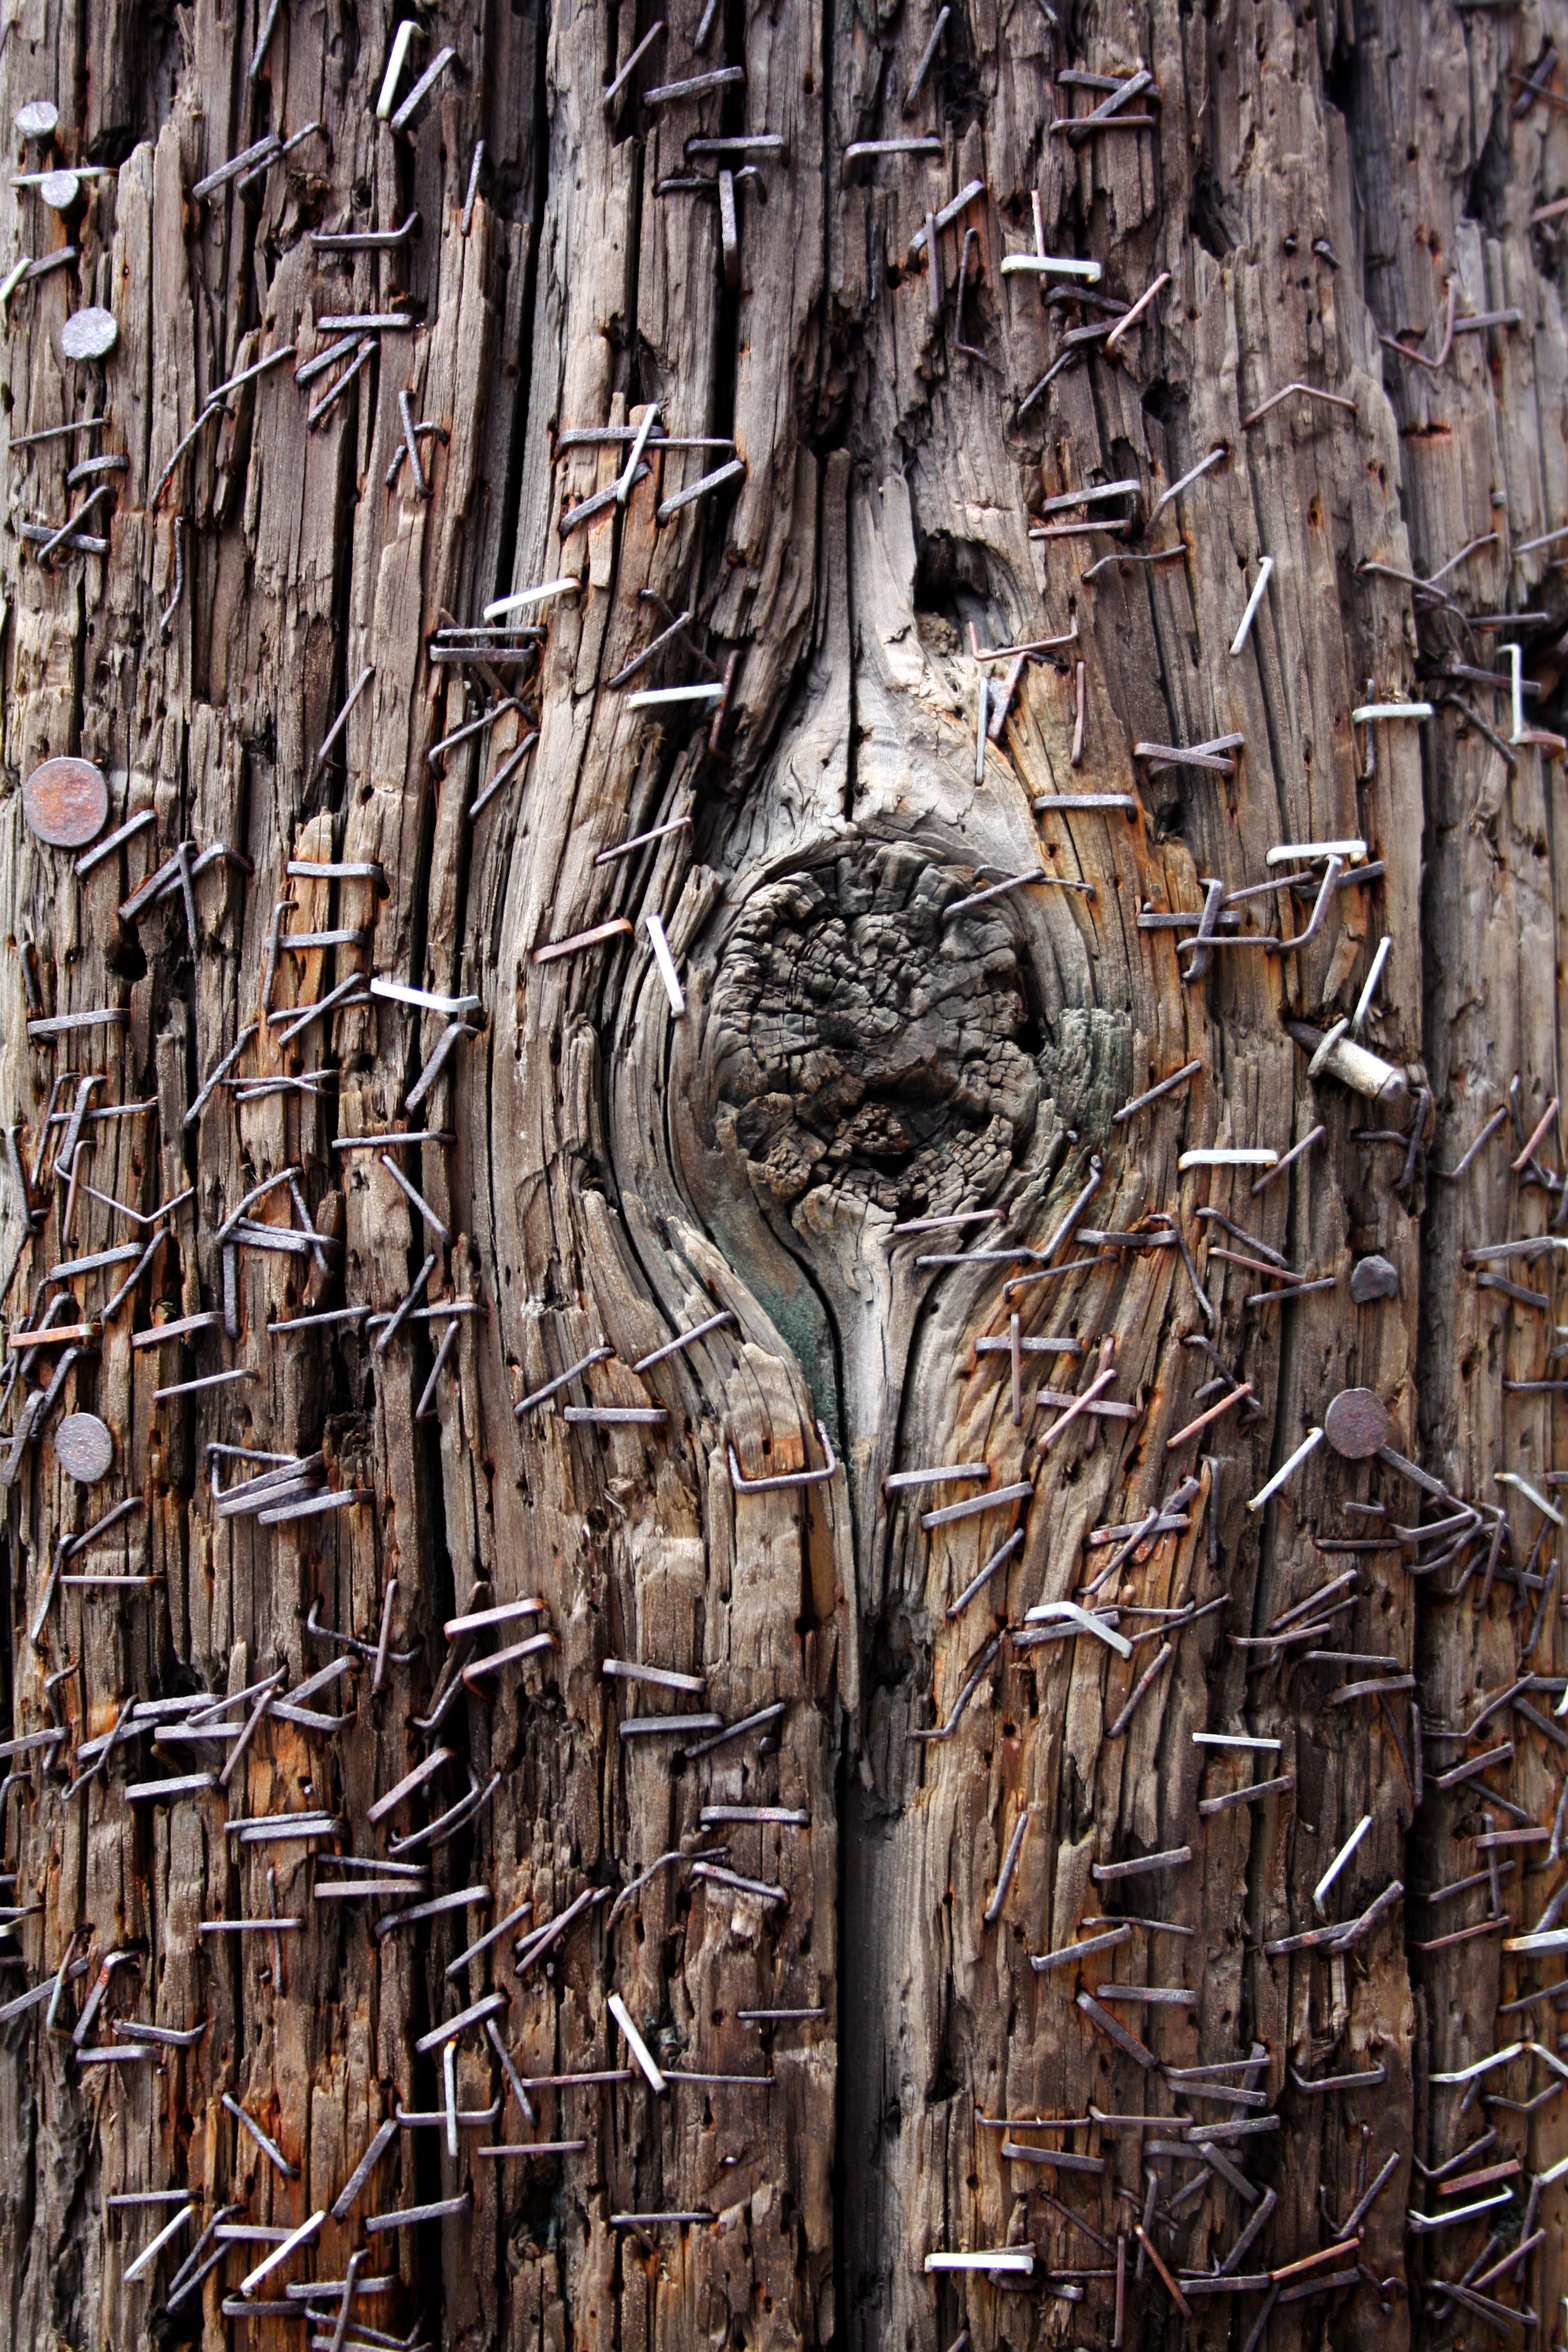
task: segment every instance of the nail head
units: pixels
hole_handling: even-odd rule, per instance
[[[96,764],[79,757],[62,755],[44,760],[27,777],[23,793],[24,814],[34,835],[51,846],[78,850],[94,840],[105,823],[109,806],[106,779]]]
[[[54,1452],[62,1468],[80,1484],[90,1485],[103,1479],[112,1465],[115,1452],[112,1434],[104,1422],[90,1412],[75,1412],[63,1419],[54,1438]]]
[[[106,357],[113,349],[118,340],[118,325],[112,314],[102,307],[89,306],[73,314],[61,329],[61,350],[67,360],[84,361]]]
[[[1352,1300],[1358,1305],[1386,1297],[1397,1297],[1400,1290],[1400,1276],[1397,1269],[1388,1258],[1373,1254],[1358,1261],[1352,1272],[1349,1287]]]
[[[79,173],[69,169],[60,168],[45,173],[37,183],[37,193],[44,205],[58,213],[65,213],[76,205],[80,191]],[[109,317],[107,312],[89,311],[78,315],[85,317]],[[68,352],[68,356],[97,355],[73,353]]]
[[[1331,1402],[1325,1414],[1324,1432],[1332,1449],[1345,1459],[1360,1460],[1371,1457],[1388,1441],[1392,1423],[1387,1408],[1374,1391],[1363,1387],[1342,1391]]]

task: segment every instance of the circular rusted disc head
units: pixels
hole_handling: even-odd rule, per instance
[[[80,1484],[89,1485],[102,1480],[112,1465],[114,1452],[113,1436],[105,1423],[93,1413],[77,1412],[67,1417],[59,1425],[54,1439],[54,1452],[62,1468]]]
[[[1389,1412],[1375,1391],[1363,1387],[1340,1391],[1329,1404],[1322,1425],[1331,1446],[1343,1457],[1358,1461],[1372,1456],[1387,1442],[1391,1425]]]
[[[106,357],[118,341],[118,328],[112,313],[101,307],[90,306],[72,314],[61,329],[61,348],[66,358],[74,361],[88,361]]]
[[[58,109],[51,102],[42,99],[24,103],[16,115],[16,129],[24,139],[46,139],[52,136],[58,124]]]
[[[104,774],[92,763],[80,758],[62,755],[46,760],[27,777],[23,793],[24,814],[34,835],[52,846],[69,849],[83,847],[98,836],[108,814],[108,793]]]
[[[72,209],[79,200],[81,184],[78,173],[68,169],[61,168],[47,173],[37,184],[38,195],[47,206],[63,214]]]

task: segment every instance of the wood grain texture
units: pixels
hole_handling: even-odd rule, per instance
[[[18,1964],[0,1998],[46,1983],[89,1928],[92,1968],[129,1949],[91,2039],[110,2017],[205,2034],[157,2066],[85,2067],[35,2008],[0,2042],[0,2296],[16,2345],[300,2345],[303,2323],[224,2314],[261,2244],[237,2246],[195,2294],[167,2305],[190,2234],[145,2278],[157,2213],[106,2199],[184,2185],[288,2230],[331,2205],[384,2119],[442,2103],[440,2053],[415,2045],[497,1990],[502,2042],[523,2076],[626,2069],[615,1992],[671,2080],[541,2089],[526,2122],[489,2043],[458,2042],[456,2159],[439,2126],[397,2132],[345,2221],[262,2288],[338,2279],[356,2247],[395,2283],[362,2306],[374,2327],[445,2347],[900,2347],[1111,2343],[1117,2246],[1126,2247],[1125,2343],[1474,2342],[1485,2315],[1438,2292],[1518,2241],[1532,2179],[1568,2153],[1556,2104],[1558,1965],[1502,1952],[1502,1935],[1410,1948],[1481,1923],[1479,1830],[1551,1825],[1565,1757],[1553,1693],[1462,1735],[1520,1677],[1563,1656],[1552,1525],[1500,1471],[1539,1491],[1554,1466],[1555,1257],[1496,1265],[1540,1309],[1478,1281],[1462,1256],[1558,1213],[1561,1123],[1510,1170],[1560,1086],[1563,762],[1551,743],[1513,742],[1508,689],[1450,667],[1501,670],[1523,646],[1531,724],[1559,709],[1567,621],[1555,545],[1517,552],[1568,516],[1562,222],[1531,222],[1568,187],[1568,127],[1521,79],[1568,25],[1541,1],[956,7],[906,113],[931,7],[427,7],[401,91],[453,50],[422,112],[395,132],[374,115],[399,10],[204,0],[178,12],[16,0],[0,35],[0,120],[50,98],[62,156],[110,165],[68,218],[0,191],[0,264],[79,247],[5,306],[0,1118],[41,1172],[5,1198],[9,1335],[37,1321],[48,1268],[142,1229],[51,1171],[76,1092],[63,1073],[102,1073],[79,1173],[142,1214],[189,1195],[53,1408],[100,1413],[116,1436],[110,1478],[77,1489],[44,1431],[4,1487],[8,1734],[68,1737],[10,1759],[0,1801]],[[264,1719],[227,1792],[148,1803],[127,1789],[206,1760],[140,1732],[68,1801],[84,1743],[132,1696],[295,1683],[331,1661],[319,1623],[375,1649],[308,1705],[344,1726]],[[240,1844],[225,1818],[325,1810],[360,1856],[490,1790],[420,1897],[489,1896],[376,1937],[391,1897],[315,1901],[326,1864],[305,1845]],[[1392,1412],[1393,1446],[1487,1516],[1433,1575],[1402,1473],[1319,1448],[1264,1513],[1248,1499],[1351,1386]],[[76,751],[110,781],[110,817],[157,821],[81,878],[26,828],[20,786],[41,759]],[[1324,2247],[1393,2156],[1331,2297],[1194,2293],[1184,2320],[1133,2231],[1175,2274],[1222,2261],[1268,2189],[1277,2201],[1240,2267],[1276,2271]],[[1310,942],[1311,884],[1237,908],[1197,978],[1170,928],[1287,843],[1364,842]],[[437,1734],[421,1729],[455,1612],[538,1595],[558,1645],[467,1687]],[[274,1528],[216,1507],[211,1445],[321,1457],[331,1486],[374,1499]],[[225,1219],[289,1167],[321,1263],[248,1245],[238,1256],[240,1337],[131,1343],[224,1304]],[[1102,294],[1128,303],[1170,274],[1114,354],[1087,345],[1036,394],[1072,328],[1109,319],[1041,298],[1034,222],[1047,251],[1103,265]],[[283,1040],[272,1011],[305,1010],[357,971],[483,1007],[413,1114],[405,1102],[448,1016],[380,995]],[[431,659],[433,633],[563,576],[536,664]],[[658,520],[729,448],[658,451],[623,507],[570,511],[616,481],[626,446],[563,445],[567,428],[636,426],[733,445],[744,474]],[[1361,1042],[1398,1073],[1398,1105],[1319,1075],[1288,1025],[1347,1017],[1391,941]],[[1030,1645],[1026,1612],[1084,1597],[1112,1549],[1190,1475],[1179,1524],[1137,1548],[1097,1594],[1131,1654],[1084,1633]],[[47,566],[21,528],[73,513],[75,459],[119,455],[107,554]],[[359,1303],[390,1313],[423,1268],[428,1302],[475,1301],[420,1419],[440,1321],[268,1334],[268,1324]],[[1153,81],[1151,127],[1068,138],[1065,68]],[[739,183],[740,287],[688,141],[776,134]],[[1534,2253],[1482,2290],[1548,2325],[1567,2280],[1561,2183]],[[1397,1881],[1396,1899],[1348,1952],[1265,1949],[1319,1924],[1311,1889],[1364,1815],[1372,1826],[1325,1902],[1349,1923]],[[973,626],[983,646],[1067,635],[1025,668],[978,762]],[[1432,2166],[1522,2161],[1485,2215],[1428,2235]],[[62,1586],[31,1639],[60,1542],[127,1496],[142,1508],[66,1565],[159,1580],[122,1593]],[[455,1956],[523,1902],[543,1927],[581,1895],[607,1899],[516,1972],[508,1936],[448,1979]],[[335,315],[407,311],[316,423]],[[1101,2172],[1006,2155],[987,2117],[1169,2116],[1021,2137],[1105,2161]],[[1532,1927],[1559,1884],[1541,1844],[1498,1850],[1502,1910]],[[689,1760],[627,1718],[700,1708],[762,1729]],[[977,1479],[887,1482],[981,1461],[1033,1498],[922,1527]],[[926,2273],[928,2255],[1033,2246],[1028,2288]],[[249,1023],[244,1081],[303,1076],[319,1093],[219,1091],[188,1127],[198,1088]],[[183,842],[235,853],[132,917],[124,903]],[[1186,2125],[1278,2116],[1220,2162],[1160,2151]],[[268,131],[321,127],[251,183],[191,193]],[[1189,2003],[1110,2001],[1152,2064],[1100,2032],[1078,1996],[1126,1986],[1185,1990]],[[1281,1617],[1348,1570],[1323,1632],[1279,1653],[1258,1645]],[[47,1015],[110,1007],[121,1026],[30,1042],[25,950]],[[1256,1197],[1254,1170],[1177,1165],[1325,1133]],[[1258,2053],[1258,2111],[1171,2078]],[[102,363],[61,357],[67,318],[111,310],[119,342]],[[1176,1446],[1219,1360],[1256,1395]],[[1135,746],[1242,739],[1231,772],[1157,762]],[[629,694],[729,677],[712,739],[710,706],[636,709]],[[380,1132],[432,1131],[398,1162],[445,1232],[430,1228],[372,1149]],[[939,236],[940,299],[912,239],[970,182],[984,192]],[[1032,1968],[1107,1916],[1131,1937],[1075,1966]],[[1081,1414],[1045,1452],[1058,1407],[1106,1370],[1117,1415]],[[310,244],[418,215],[406,242],[347,255]],[[441,1743],[453,1753],[389,1822],[368,1810]],[[700,1697],[605,1676],[606,1658],[703,1678]],[[267,967],[279,900],[293,932],[359,931]],[[469,2194],[469,2210],[367,2236],[366,2218]],[[647,91],[725,64],[746,83],[649,106]],[[1044,1248],[1094,1177],[1080,1224],[1140,1244]],[[1334,1281],[1288,1304],[1239,1255]],[[1461,1156],[1519,1076],[1510,1124],[1455,1182]],[[662,919],[686,1011],[673,1019],[644,918]],[[1354,727],[1363,702],[1431,700],[1431,719]],[[484,2141],[584,2140],[548,2159],[489,2159]],[[286,347],[182,447],[216,387]],[[7,1393],[0,1433],[53,1371],[44,1350]],[[1433,2081],[1534,2035],[1478,2088]],[[222,2105],[226,2092],[279,2145],[287,2180]],[[157,1402],[154,1388],[244,1368],[246,1383]],[[661,1409],[663,1423],[582,1423],[565,1407]],[[1515,1751],[1482,1780],[1433,1784],[1490,1744]],[[370,879],[290,877],[289,860],[378,866]],[[1032,538],[1030,529],[1125,517],[1127,535]],[[1190,1846],[1179,1868],[1097,1879],[1107,1865]],[[611,681],[674,617],[689,617],[628,688]],[[1135,478],[1140,497],[1079,510],[1050,503]],[[1349,1293],[1358,1261],[1386,1259],[1394,1296]],[[605,942],[541,963],[535,951],[622,917]],[[981,1209],[992,1223],[895,1235],[896,1224]],[[1120,1122],[1113,1113],[1194,1059],[1191,1080]],[[1072,793],[1135,794],[1132,809],[1032,808]],[[601,1348],[612,1352],[540,1408],[513,1410]],[[805,1822],[703,1822],[703,1808],[767,1807]],[[1273,575],[1239,652],[1229,649],[1261,562]],[[667,29],[608,106],[605,92],[656,21]],[[845,170],[854,142],[937,139]],[[640,1375],[631,1367],[710,1318],[728,1319]],[[1252,1779],[1289,1784],[1257,1802],[1202,1811]],[[403,393],[416,421],[427,499],[404,451]],[[71,1286],[99,1314],[125,1269]],[[367,667],[374,673],[324,761],[319,749]],[[1015,1532],[1022,1538],[963,1608],[947,1612]],[[99,436],[18,437],[89,414]],[[303,1922],[214,1939],[202,1922]]]

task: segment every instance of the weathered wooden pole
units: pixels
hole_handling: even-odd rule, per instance
[[[0,2297],[19,2346],[885,2347],[1434,2346],[1551,2336],[1563,2285],[1558,1915],[1565,1765],[1557,1473],[1563,775],[1568,161],[1559,3],[1144,9],[426,7],[204,0],[181,12],[17,0],[0,34],[4,635],[0,1486],[7,1599],[0,1803]]]

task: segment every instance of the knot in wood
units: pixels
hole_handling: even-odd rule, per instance
[[[1016,936],[1016,917],[999,908],[946,920],[944,905],[972,887],[968,873],[942,867],[913,848],[863,847],[759,889],[729,936],[715,983],[710,1032],[718,1117],[731,1117],[755,1182],[786,1207],[825,1183],[901,1216],[988,1196],[1029,1144],[1040,1097],[1032,979]]]

